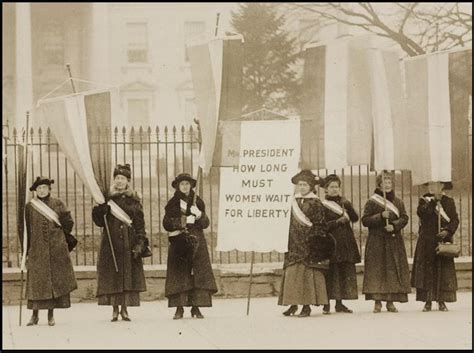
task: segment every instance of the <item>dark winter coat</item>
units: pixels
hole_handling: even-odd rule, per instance
[[[42,199],[37,199],[42,201],[57,213],[62,227],[60,227],[54,222],[49,220],[40,213],[29,203],[26,205],[25,212],[28,239],[27,266],[27,283],[26,296],[28,300],[45,300],[59,297],[67,294],[78,288],[77,285],[67,243],[65,239],[65,232],[70,233],[73,227],[74,222],[69,212],[64,204],[58,199],[49,196]]]
[[[327,269],[329,264],[329,258],[334,254],[334,239],[328,233],[324,213],[324,207],[318,197],[308,198],[298,198],[297,196],[296,201],[302,200],[301,210],[312,223],[312,227],[301,224],[293,214],[291,215],[289,233],[288,250],[285,254],[283,267],[284,269],[289,266],[298,263],[302,263],[309,267]]]
[[[337,214],[333,211],[326,207],[324,207],[326,220],[328,228],[328,232],[332,234],[336,241],[336,249],[334,254],[331,258],[331,263],[338,263],[342,262],[359,263],[361,259],[359,251],[350,222],[354,223],[358,221],[359,217],[357,213],[352,206],[351,202],[340,196],[332,197],[326,195],[326,200],[333,201],[337,203],[345,209],[351,221],[346,223],[341,223],[337,221],[341,216]]]
[[[166,206],[163,222],[164,229],[169,232],[183,230],[182,234],[170,237],[169,238],[170,243],[168,251],[167,270],[165,289],[165,295],[166,297],[196,289],[203,289],[214,293],[218,292],[211,264],[206,240],[203,232],[210,224],[209,219],[205,212],[205,205],[203,201],[200,197],[196,197],[196,206],[202,213],[201,217],[196,220],[194,224],[187,224],[186,227],[190,234],[197,238],[197,249],[194,255],[181,222],[183,216],[188,216],[192,214],[190,209],[193,204],[194,190],[187,196],[177,190],[174,195],[169,201]],[[184,200],[187,204],[186,212],[182,212],[180,206],[180,200]]]
[[[98,283],[97,292],[97,296],[121,293],[128,291],[142,292],[146,290],[146,286],[142,260],[141,257],[133,258],[131,251],[144,242],[146,238],[144,216],[140,199],[136,193],[128,188],[122,192],[112,189],[110,197],[133,221],[131,227],[125,224],[114,216],[109,212],[105,213],[116,258],[119,272],[116,272],[109,242],[105,227],[103,216],[107,208],[100,205],[95,207],[92,212],[93,222],[100,227],[104,227],[98,256],[97,271],[97,277]]]
[[[438,228],[438,216],[435,210],[436,202],[433,200],[427,202],[424,198],[420,198],[416,214],[420,217],[419,236],[416,247],[411,282],[412,286],[424,290],[437,289],[432,287],[434,282],[437,282],[437,278],[434,278],[437,271],[436,266],[438,266],[437,259],[439,259],[441,267],[440,289],[446,291],[457,291],[457,284],[455,266],[453,258],[441,257],[436,256],[435,251],[439,241],[436,235],[439,233]],[[459,220],[454,201],[450,196],[443,195],[440,201],[443,208],[450,219],[450,223],[441,217],[441,230],[447,230],[449,234],[443,241],[446,242],[452,242],[453,236],[457,229],[459,224]],[[433,197],[433,194],[426,194],[422,197]]]
[[[365,205],[364,212],[362,219],[362,224],[368,228],[368,236],[365,250],[364,267],[363,294],[378,293],[378,294],[387,293],[410,293],[411,289],[410,284],[409,270],[405,246],[401,231],[408,224],[408,218],[403,201],[395,196],[393,191],[386,194],[387,199],[393,203],[399,210],[400,216],[397,220],[396,215],[390,212],[389,224],[394,226],[394,236],[385,230],[385,219],[381,216],[385,208],[369,198]],[[378,189],[374,192],[383,197],[382,191]]]

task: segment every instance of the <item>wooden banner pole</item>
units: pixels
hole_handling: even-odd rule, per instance
[[[253,269],[254,263],[255,253],[256,252],[252,251],[251,261],[250,272],[249,286],[247,302],[247,317],[249,314],[250,308],[250,304],[251,290],[253,278]]]

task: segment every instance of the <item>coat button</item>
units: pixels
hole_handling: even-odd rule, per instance
[[[120,229],[123,229],[123,225],[122,226],[121,224]]]

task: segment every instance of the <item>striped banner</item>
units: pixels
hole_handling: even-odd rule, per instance
[[[411,155],[408,144],[402,143],[406,137],[412,126],[407,118],[405,110],[405,101],[402,77],[401,67],[398,52],[376,49],[369,50],[370,68],[370,77],[372,97],[373,144],[371,165],[372,169],[379,171],[384,170],[406,170],[411,168],[410,160]]]
[[[209,173],[214,160],[219,161],[219,156],[215,157],[214,152],[216,144],[217,129],[219,120],[227,120],[240,118],[242,106],[241,98],[243,53],[242,48],[243,39],[241,35],[214,38],[209,41],[193,43],[188,44],[187,50],[191,67],[192,79],[197,111],[202,137],[202,146],[200,158],[200,164],[205,174]],[[222,143],[222,135],[219,142]],[[219,165],[218,161],[214,164]]]
[[[108,90],[92,91],[42,100],[39,104],[38,111],[56,139],[60,147],[80,179],[91,194],[95,202],[99,204],[104,203],[111,177],[111,142],[107,143],[111,138],[105,134],[111,134],[110,123],[112,112],[112,91]],[[99,134],[102,128],[103,133]]]
[[[407,105],[407,119],[411,122],[411,127],[404,139],[410,151],[412,176],[413,184],[417,185],[432,181],[452,181],[456,183],[469,177],[468,166],[469,97],[472,96],[472,48],[455,52],[443,52],[416,57],[405,60],[405,70]]]
[[[370,72],[367,46],[369,41],[367,37],[353,37],[332,41],[325,45],[307,47],[304,53],[305,59],[303,78],[303,96],[301,133],[302,137],[302,168],[318,169],[325,168],[332,170],[352,165],[368,164],[370,160],[372,131],[371,110]]]

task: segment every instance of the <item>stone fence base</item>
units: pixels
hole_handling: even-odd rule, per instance
[[[230,298],[247,297],[248,293],[250,264],[223,264],[221,265],[213,265],[214,273],[219,291],[215,297]],[[282,263],[255,263],[251,297],[259,297],[278,296],[280,288],[282,271]],[[92,266],[75,266],[78,289],[71,293],[72,302],[95,301],[96,285],[96,268]],[[145,265],[145,271],[147,286],[147,291],[141,294],[142,300],[148,301],[165,299],[164,294],[166,271],[166,265]],[[19,269],[4,268],[2,285],[3,305],[14,305],[19,304],[19,298],[21,283],[21,277]],[[472,291],[472,257],[462,257],[455,260],[459,291]],[[357,264],[357,280],[360,293],[362,287],[363,273],[364,268],[363,264]],[[412,265],[410,258],[410,270]]]

